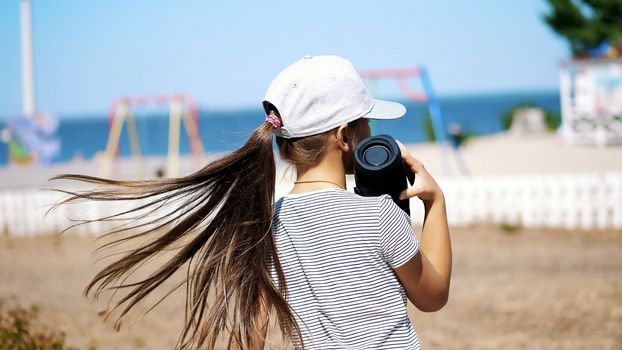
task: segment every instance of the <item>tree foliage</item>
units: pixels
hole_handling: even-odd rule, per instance
[[[603,43],[608,43],[613,46],[622,47],[622,0],[547,0],[551,8],[550,13],[544,15],[545,22],[557,33],[567,40],[575,57],[585,57],[588,51],[597,47]]]

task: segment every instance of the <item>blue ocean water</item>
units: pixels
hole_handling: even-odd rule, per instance
[[[554,112],[560,113],[559,92],[533,92],[440,97],[439,102],[446,123],[459,123],[465,134],[484,135],[502,131],[501,117],[504,112],[519,104],[531,103]],[[264,121],[262,108],[222,111],[203,109],[199,110],[199,127],[204,149],[208,152],[220,152],[233,150],[243,145],[251,131]],[[108,136],[108,119],[106,113],[99,115],[77,116],[57,116],[60,120],[58,134],[61,140],[61,153],[58,162],[66,162],[78,156],[88,159],[105,149]],[[417,143],[426,141],[423,129],[426,104],[401,101],[407,108],[407,115],[400,119],[388,121],[380,121],[375,124],[375,134],[387,133],[406,143]],[[166,111],[159,114],[147,114],[138,112],[136,120],[141,153],[148,156],[167,155],[168,121]],[[131,152],[126,128],[124,126],[120,143],[120,156],[129,156]],[[8,163],[8,149],[5,143],[0,142],[0,166]],[[180,150],[183,155],[189,153],[189,143],[184,133],[181,138]],[[4,129],[4,123],[0,121],[0,130]]]

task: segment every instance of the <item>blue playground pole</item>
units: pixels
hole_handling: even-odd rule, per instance
[[[440,149],[443,168],[446,175],[451,175],[451,171],[448,163],[447,150],[447,140],[446,127],[439,103],[434,92],[426,67],[420,67],[420,78],[428,100],[428,108],[431,115],[435,137]]]

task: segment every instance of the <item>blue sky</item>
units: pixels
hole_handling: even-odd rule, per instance
[[[555,90],[558,86],[558,64],[569,55],[565,42],[549,30],[540,18],[549,8],[542,0],[500,1],[496,0],[380,1],[252,1],[92,0],[32,0],[33,42],[37,109],[55,114],[74,114],[105,113],[111,100],[121,95],[144,95],[183,92],[193,95],[203,108],[230,108],[258,107],[271,78],[288,64],[307,54],[337,54],[350,59],[358,69],[373,68],[427,66],[438,94],[442,94],[543,90]],[[21,84],[19,30],[19,0],[2,0],[0,4],[0,119],[21,112]],[[392,83],[381,83],[371,92],[380,97],[399,96],[399,91]]]

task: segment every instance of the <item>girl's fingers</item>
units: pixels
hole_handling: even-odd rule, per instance
[[[405,146],[398,140],[396,140],[396,142],[399,146],[403,161],[405,162],[408,167],[412,169],[415,173],[417,173],[423,168],[423,164],[417,159],[413,157]]]
[[[399,148],[403,159],[405,159],[409,157],[410,156],[412,157],[407,149],[399,140],[395,140],[398,145]]]
[[[415,197],[423,192],[423,188],[419,186],[415,185],[406,189],[401,192],[399,198],[402,200],[409,198]]]

